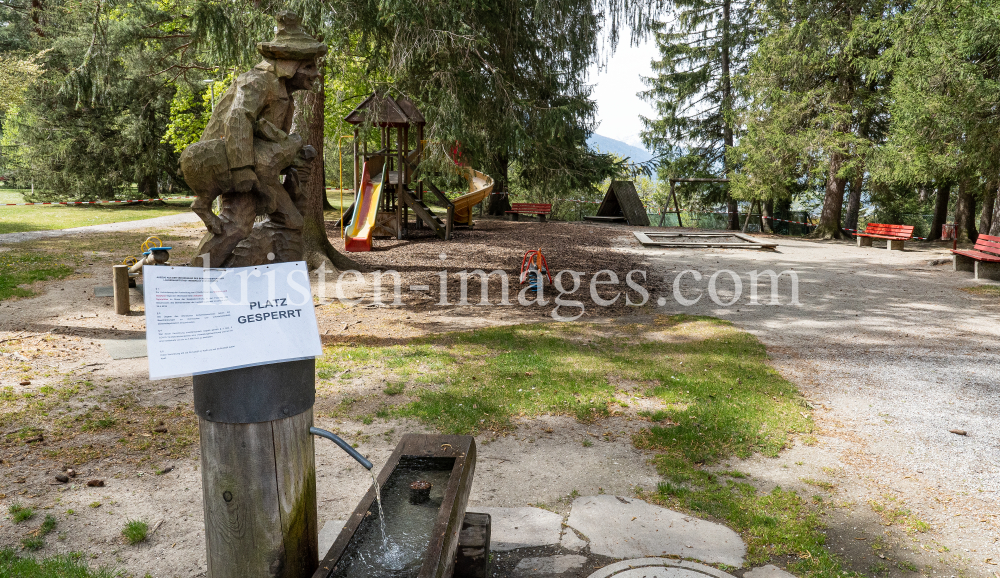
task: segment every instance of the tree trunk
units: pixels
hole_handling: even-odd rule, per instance
[[[41,17],[43,10],[43,4],[41,0],[31,0],[30,16],[34,26],[34,33],[39,37],[45,37],[44,31],[42,30],[41,23]]]
[[[762,232],[770,234],[774,234],[774,224],[773,220],[774,214],[774,203],[773,199],[768,199],[762,202]]]
[[[313,90],[301,91],[295,95],[297,101],[292,131],[301,134],[306,144],[313,145],[318,153],[311,166],[308,181],[300,190],[296,205],[304,219],[303,233],[304,259],[311,271],[325,265],[328,271],[360,270],[360,265],[335,249],[328,239],[323,210],[323,200],[325,196],[325,170],[323,159],[325,97],[323,83],[324,74],[321,74]]]
[[[990,236],[1000,236],[1000,186],[998,186],[997,196],[993,208],[993,214],[989,231]]]
[[[148,199],[159,198],[159,195],[156,176],[146,175],[141,177],[137,185],[138,193],[140,199]]]
[[[808,237],[820,239],[841,239],[847,236],[841,228],[842,213],[846,183],[846,178],[837,175],[845,162],[845,155],[838,151],[831,154],[825,197],[818,227]]]
[[[732,109],[732,87],[730,67],[730,50],[731,0],[723,0],[722,4],[721,39],[721,70],[722,94],[721,113],[723,120],[724,157],[724,173],[723,177],[728,178],[730,170],[728,159],[728,153],[734,145],[734,134],[728,120]],[[737,230],[741,228],[737,201],[730,197],[729,187],[727,183],[726,190],[727,209],[729,214],[728,230]]]
[[[975,226],[974,217],[976,201],[975,197],[971,191],[971,184],[967,178],[960,181],[959,188],[958,199],[956,209],[956,225],[958,242],[974,242],[978,236],[978,232]]]
[[[496,156],[494,163],[494,169],[495,175],[493,175],[495,186],[488,200],[487,213],[490,215],[503,217],[511,207],[509,200],[509,155],[505,152]]]
[[[864,178],[864,172],[859,168],[854,179],[850,181],[848,204],[846,216],[844,224],[844,228],[856,232],[858,224],[861,196]]]
[[[993,222],[995,206],[997,198],[997,193],[987,188],[984,197],[983,206],[981,210],[979,230],[979,234],[990,234],[992,222]]]
[[[950,197],[951,183],[943,183],[938,186],[934,215],[932,221],[931,230],[927,238],[927,241],[940,240],[942,233],[942,226],[947,222],[948,208]]]

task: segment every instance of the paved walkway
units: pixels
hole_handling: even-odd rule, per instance
[[[0,245],[5,245],[44,238],[93,233],[100,233],[171,227],[188,223],[198,222],[199,218],[191,211],[178,214],[139,220],[71,228],[39,231],[0,234]]]

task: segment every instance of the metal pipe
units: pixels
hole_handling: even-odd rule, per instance
[[[319,436],[328,439],[336,444],[364,467],[369,470],[373,469],[373,464],[364,457],[345,441],[336,435],[329,431],[314,427],[310,427],[309,430],[311,434]]]

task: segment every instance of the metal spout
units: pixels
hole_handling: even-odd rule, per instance
[[[336,444],[356,460],[364,467],[369,470],[373,469],[373,464],[358,452],[345,441],[336,435],[329,431],[314,427],[310,427],[309,430],[311,434],[328,439]]]

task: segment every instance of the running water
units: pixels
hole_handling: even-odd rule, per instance
[[[372,477],[379,513],[381,531],[383,538],[383,545],[388,551],[389,547],[389,542],[386,530],[386,524],[384,514],[384,509],[382,505],[381,491],[374,471],[370,471]]]
[[[381,531],[383,539],[383,555],[381,561],[383,565],[390,569],[397,570],[402,569],[405,565],[400,546],[394,543],[390,543],[387,532],[387,528],[381,496],[381,490],[374,472],[371,472],[378,507]]]

